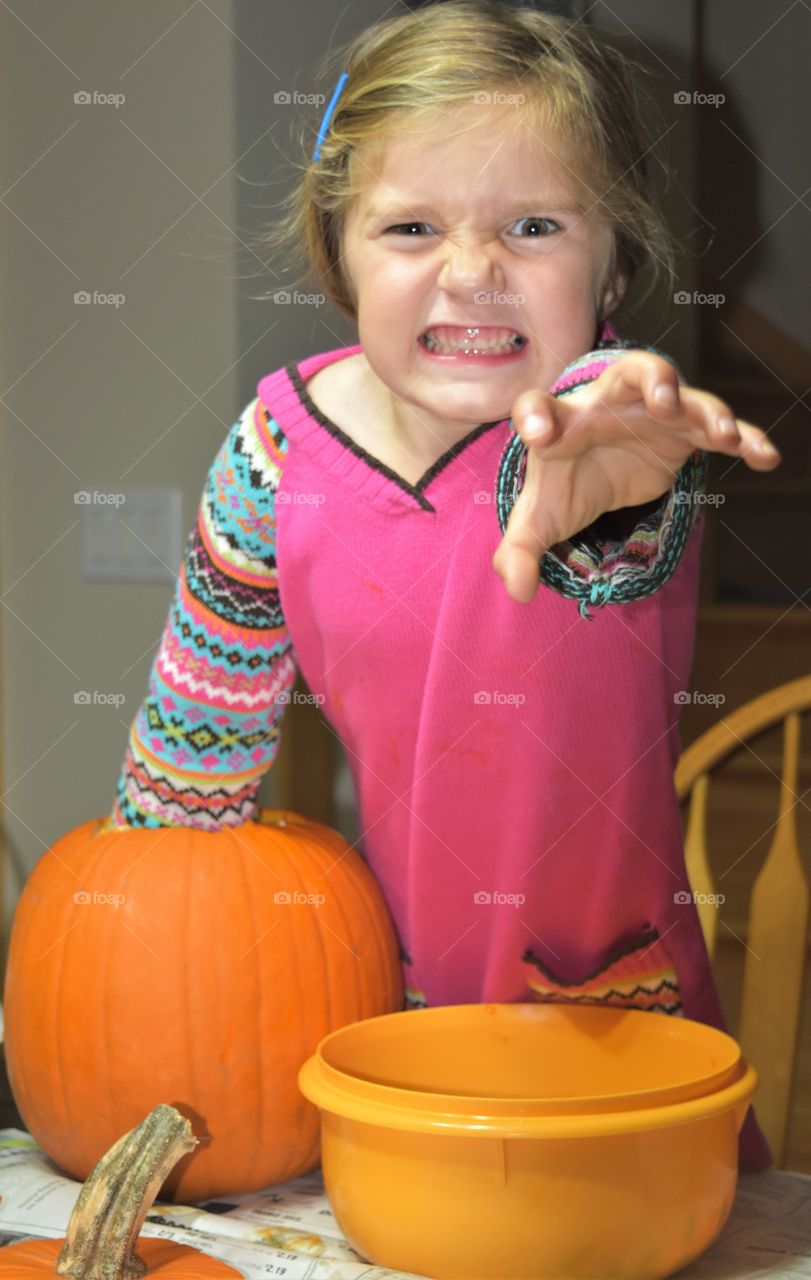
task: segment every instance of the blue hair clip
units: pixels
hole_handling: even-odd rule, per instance
[[[319,160],[321,145],[325,139],[331,117],[347,80],[349,76],[349,72],[343,72],[340,78],[330,101],[327,107],[318,133],[313,155],[313,161]]]

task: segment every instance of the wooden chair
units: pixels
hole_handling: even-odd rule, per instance
[[[755,1101],[759,1121],[772,1147],[776,1167],[782,1166],[798,1037],[809,914],[809,884],[799,850],[796,831],[801,713],[811,707],[811,675],[778,686],[727,715],[682,752],[674,777],[679,800],[690,800],[685,842],[686,869],[694,894],[711,895],[715,892],[707,851],[707,816],[710,775],[712,770],[756,735],[783,721],[783,747],[778,810],[771,846],[752,889],[748,922],[740,1023],[737,1036],[744,1054],[756,1067],[762,1080]],[[703,898],[696,905],[710,957],[715,955],[719,913],[712,899]]]

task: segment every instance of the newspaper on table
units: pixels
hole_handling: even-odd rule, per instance
[[[328,1204],[320,1170],[259,1193],[229,1196],[197,1206],[155,1202],[142,1227],[141,1236],[170,1239],[228,1263],[247,1279],[275,1277],[285,1280],[416,1280],[411,1274],[369,1264],[345,1242]],[[42,1151],[25,1130],[0,1128],[0,1246],[31,1238],[62,1238],[82,1184],[66,1176]],[[0,1247],[0,1276],[4,1269]]]
[[[274,1277],[290,1280],[421,1280],[412,1274],[381,1267],[365,1261],[344,1239],[329,1206],[320,1170],[258,1193],[229,1196],[195,1206],[155,1202],[140,1234],[169,1239],[225,1261],[247,1279]],[[675,1274],[679,1280],[749,1280],[811,1277],[811,1177],[779,1171],[742,1176],[730,1218],[717,1241],[701,1257]],[[59,1238],[64,1235],[81,1184],[65,1176],[44,1154],[28,1133],[18,1129],[0,1129],[0,1246],[28,1238]],[[4,1270],[0,1251],[0,1274]]]

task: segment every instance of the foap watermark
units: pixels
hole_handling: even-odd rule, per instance
[[[526,702],[526,696],[521,693],[513,693],[494,690],[479,690],[473,696],[473,703],[479,705],[511,705],[520,706]]]
[[[681,505],[712,505],[719,506],[724,504],[726,495],[722,493],[690,492],[682,491],[674,494],[674,502]]]
[[[676,105],[709,105],[717,108],[725,103],[726,95],[722,93],[706,93],[696,90],[692,91],[675,91],[672,99]]]
[[[297,290],[289,290],[281,289],[274,292],[271,300],[278,305],[299,305],[320,306],[324,305],[326,298],[324,294],[320,293],[307,294]]]
[[[306,905],[321,906],[326,900],[326,895],[317,893],[306,893],[302,891],[275,891],[273,899],[274,903],[282,905],[304,904]]]
[[[274,104],[279,105],[324,105],[327,97],[323,94],[315,93],[308,94],[297,91],[278,90],[274,92],[273,99]]]
[[[86,891],[76,891],[73,895],[73,900],[76,905],[112,905],[116,910],[125,900],[125,895],[118,893],[105,893],[93,890],[92,894]]]
[[[287,690],[280,692],[276,699],[276,703],[282,705],[288,705],[292,703],[322,706],[325,701],[325,695],[314,693],[304,693],[298,690],[292,691]]]
[[[76,491],[73,500],[75,505],[104,505],[118,507],[125,502],[125,494],[99,491]]]
[[[488,291],[480,291],[474,295],[474,303],[482,305],[488,305],[490,304],[519,306],[524,304],[526,300],[526,296],[522,294],[504,293]]]
[[[474,491],[472,498],[475,505],[485,505],[495,503],[497,499],[496,495],[488,491],[480,491]],[[510,498],[512,505],[516,502],[520,492],[517,476],[513,478],[511,489]]]
[[[81,690],[73,694],[73,702],[77,705],[111,705],[117,708],[123,705],[125,701],[125,695],[118,693],[106,693],[96,690],[90,692]]]
[[[125,303],[125,295],[122,293],[112,293],[106,294],[99,291],[90,292],[82,290],[74,292],[73,299],[75,305],[108,305],[117,308]]]
[[[507,893],[500,891],[492,891],[480,890],[473,893],[473,902],[477,905],[504,905],[521,906],[526,900],[526,895],[519,893]]]
[[[692,704],[719,706],[723,705],[726,700],[724,693],[706,693],[699,691],[688,691],[680,690],[675,693],[673,697],[674,703],[679,705]]]
[[[312,505],[317,506],[322,505],[325,501],[325,494],[312,491],[292,491],[283,489],[276,492],[274,502],[283,505]]]
[[[725,901],[725,894],[708,894],[696,892],[678,891],[673,894],[673,902],[680,905],[695,903],[696,905],[707,904],[718,906],[722,905]]]
[[[681,290],[674,293],[674,303],[678,305],[702,305],[718,307],[724,305],[726,298],[723,293],[703,293],[697,290],[691,291]]]
[[[526,95],[522,93],[508,93],[497,91],[476,91],[473,95],[473,103],[479,105],[520,105],[526,102]]]
[[[74,105],[97,105],[114,106],[117,110],[126,100],[125,95],[121,93],[106,93],[99,91],[76,91],[73,96]]]

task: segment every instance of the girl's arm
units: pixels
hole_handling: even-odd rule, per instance
[[[652,348],[629,342],[606,342],[568,366],[548,394],[525,393],[516,405],[522,424],[502,455],[496,486],[496,501],[501,530],[504,534],[511,511],[523,495],[522,504],[493,561],[515,599],[528,601],[535,592],[528,572],[535,559],[535,580],[578,601],[581,614],[588,619],[588,607],[639,600],[657,590],[673,575],[690,534],[700,518],[706,471],[705,445],[744,457],[749,466],[773,467],[780,456],[767,457],[756,448],[763,433],[751,425],[735,421],[732,437],[721,434],[715,419],[726,407],[706,393],[684,387],[669,358]],[[679,387],[674,407],[647,409],[651,378],[660,379],[668,368],[673,388]],[[539,445],[527,441],[526,413],[540,411],[550,423]],[[625,356],[635,361],[633,371],[617,381],[611,367]],[[625,493],[639,495],[639,505],[625,505],[616,498]],[[550,398],[563,403],[552,414]],[[532,481],[523,491],[529,468]]]
[[[234,424],[209,470],[193,530],[189,536],[169,615],[149,677],[148,692],[133,721],[110,821],[111,826],[154,827],[180,825],[209,830],[240,825],[255,815],[258,784],[277,754],[285,700],[278,698],[292,687],[296,672],[290,641],[280,607],[276,564],[274,500],[288,443],[258,398],[252,401]]]
[[[634,507],[628,507],[606,512],[600,516],[580,534],[575,535],[572,541],[590,547],[601,557],[605,548],[611,543],[624,543],[630,538],[640,521],[658,511],[666,500],[663,496]],[[568,367],[554,385],[553,393],[559,398],[592,380],[600,372],[628,350],[641,349],[659,352],[656,348],[632,341],[617,339],[600,343],[595,351],[583,358],[592,366],[593,372],[584,378],[581,372],[582,364],[578,360]]]

